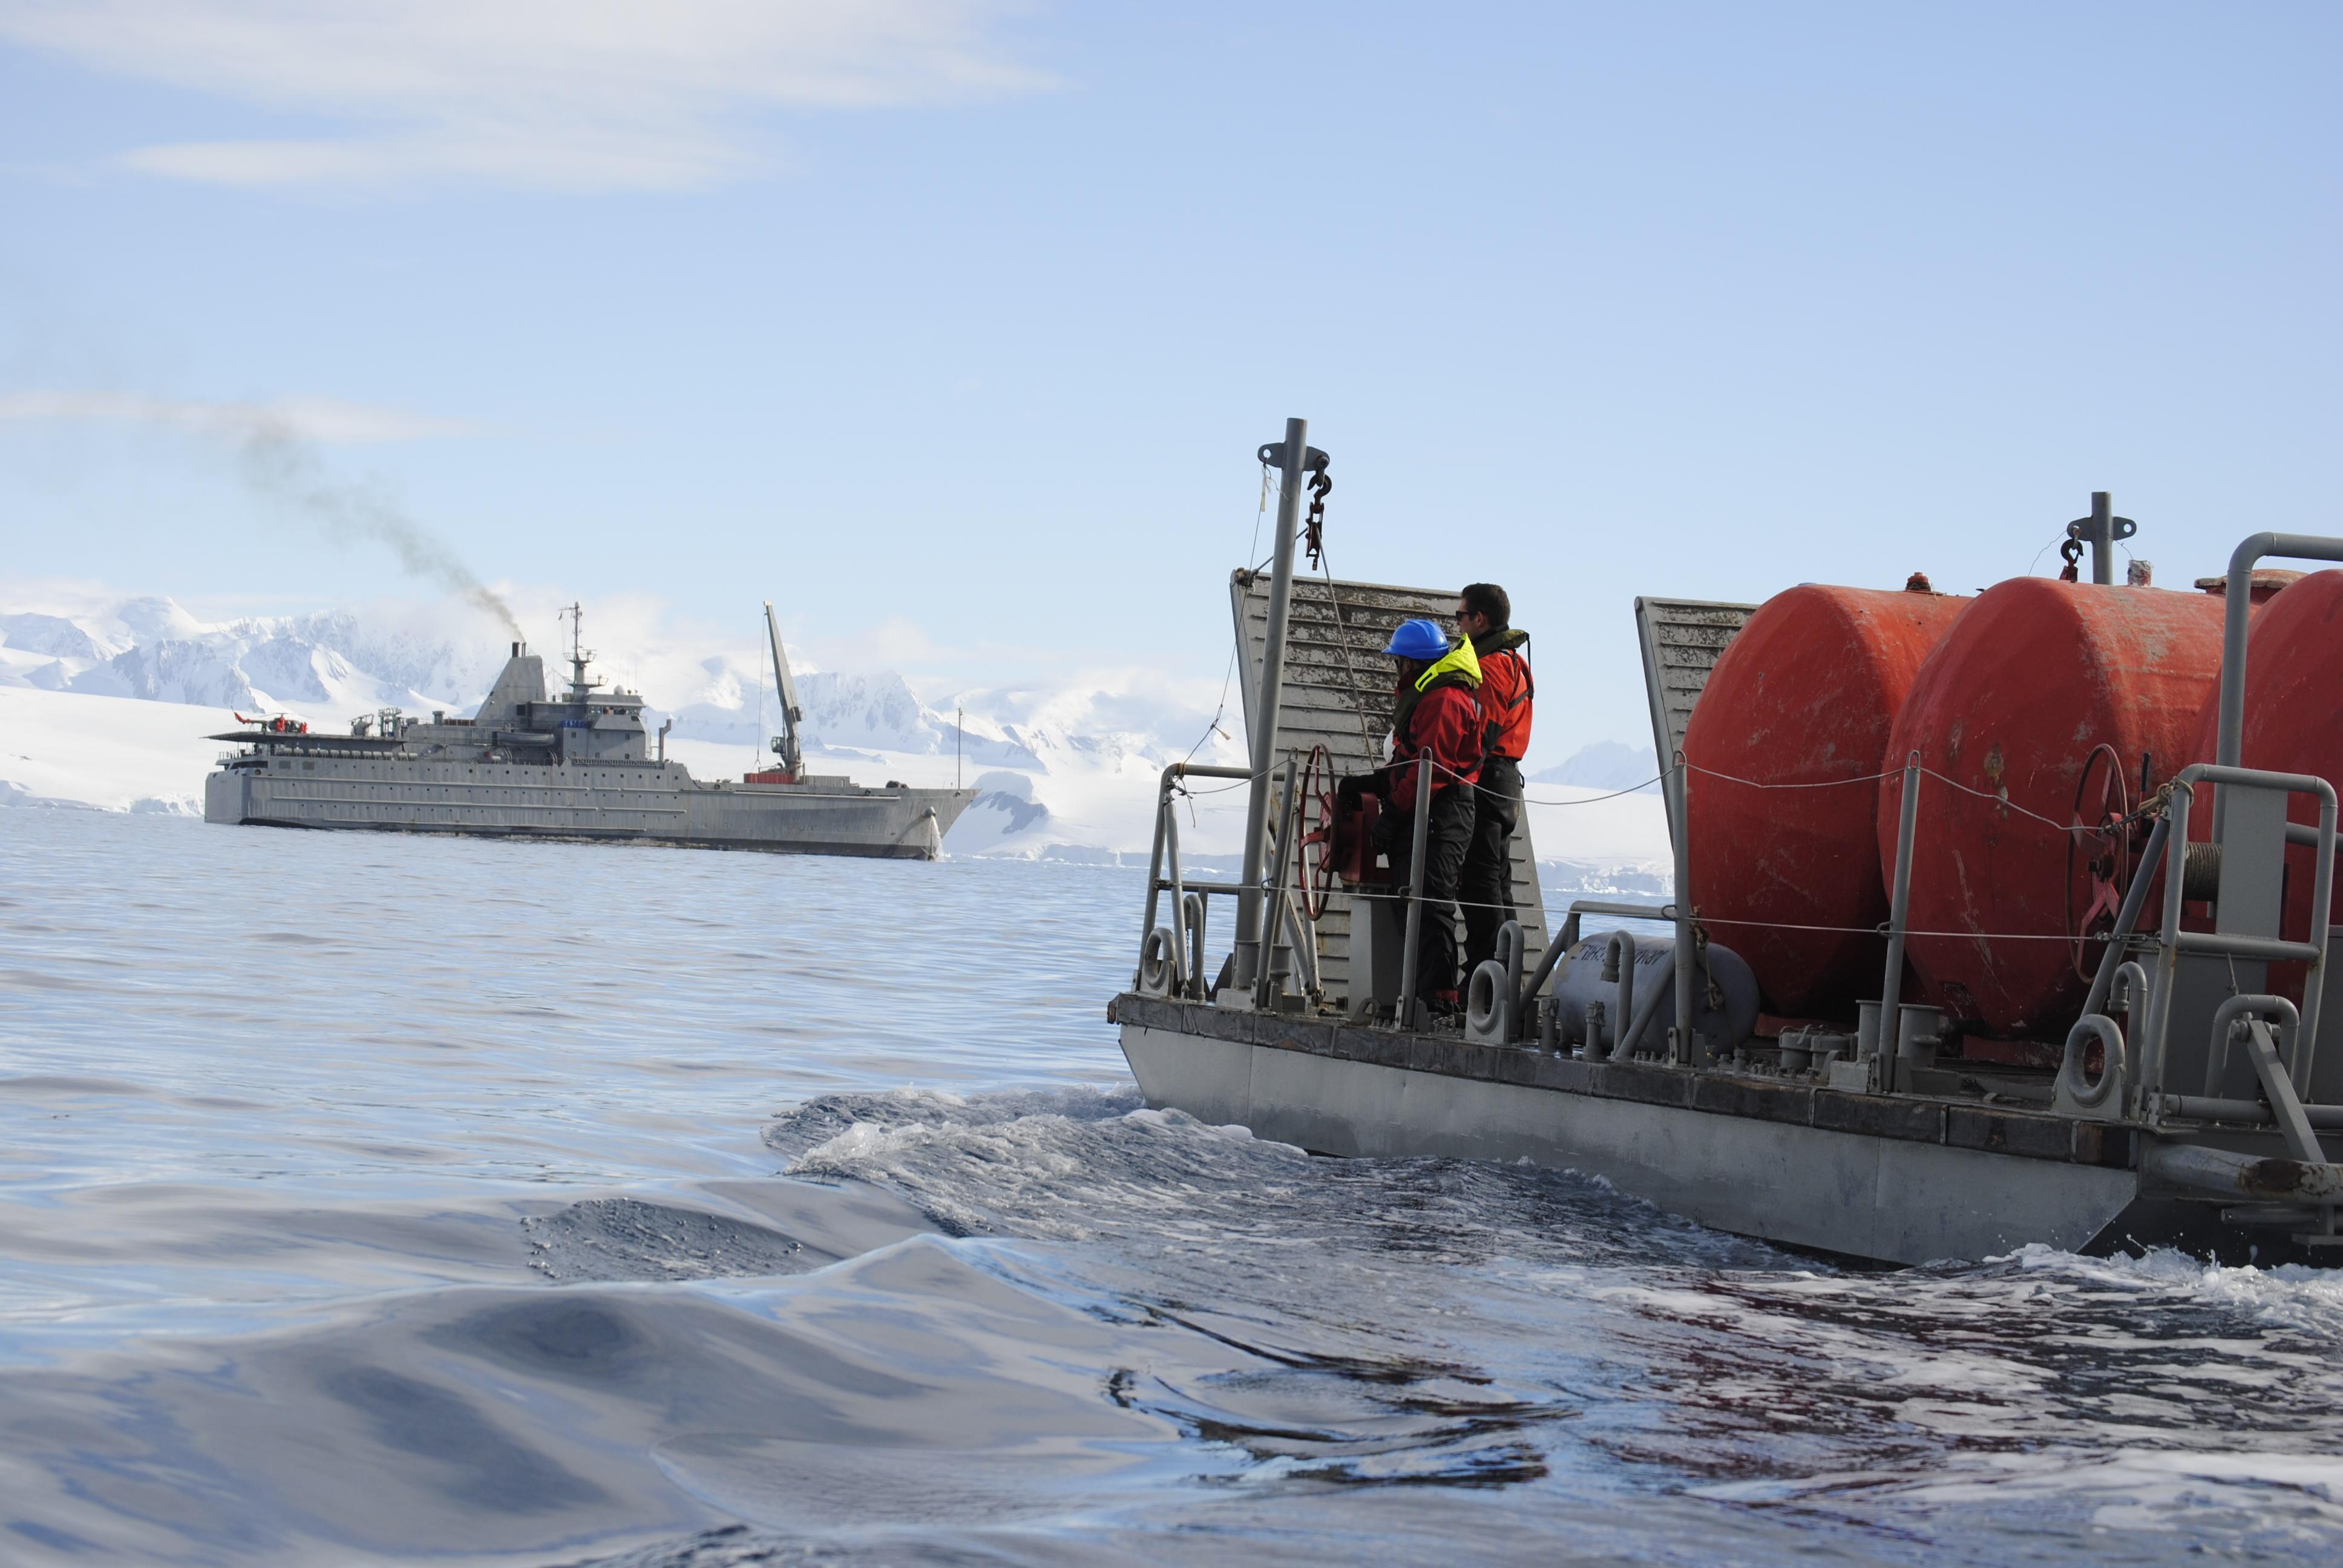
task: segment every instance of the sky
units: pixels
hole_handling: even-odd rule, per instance
[[[375,595],[453,593],[346,508],[337,523],[254,471],[253,436],[293,446],[310,490],[407,520],[459,570],[534,602],[637,594],[744,638],[769,597],[791,638],[832,668],[900,668],[925,694],[1134,666],[1212,686],[1227,667],[1229,569],[1268,553],[1254,450],[1299,415],[1332,461],[1326,542],[1338,575],[1412,584],[1505,583],[1541,670],[1540,751],[1649,737],[1631,618],[1637,593],[1753,602],[1799,580],[1969,589],[2058,564],[2047,546],[2107,488],[2167,587],[2215,571],[2246,531],[2332,528],[2343,13],[2331,5],[1131,5],[438,0],[0,0],[0,575],[169,593],[198,608],[307,609]]]

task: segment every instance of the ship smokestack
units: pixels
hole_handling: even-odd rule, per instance
[[[511,657],[516,658],[519,657],[521,645],[519,641],[516,640],[511,643]]]

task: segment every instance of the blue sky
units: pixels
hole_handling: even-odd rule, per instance
[[[1505,581],[1537,642],[1546,741],[1645,739],[1628,607],[1639,591],[1751,601],[1801,579],[1896,585],[1914,568],[1964,590],[2056,562],[2041,549],[2106,487],[2167,583],[2212,571],[2253,528],[2334,528],[2338,12],[2312,5],[994,6],[932,4],[586,5],[0,1],[0,572],[83,578],[236,607],[314,606],[403,588],[386,550],[326,542],[240,483],[231,435],[256,407],[315,437],[323,470],[394,498],[489,580],[585,596],[645,593],[735,630],[773,597],[794,637],[835,664],[900,667],[930,689],[1136,664],[1217,684],[1227,650],[1226,570],[1245,554],[1260,489],[1252,451],[1301,413],[1334,459],[1328,542],[1342,575],[1412,582]]]

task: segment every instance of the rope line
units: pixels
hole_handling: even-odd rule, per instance
[[[1700,927],[1728,926],[1860,935],[1885,939],[1890,933],[1885,924],[1872,927],[1846,927],[1765,920],[1723,919],[1695,912],[1694,923]],[[2064,933],[1987,932],[1914,929],[1903,933],[1907,937],[2009,940],[2072,941],[2074,938]],[[1405,902],[1412,897],[1405,891],[1344,887],[1334,890],[1332,895],[1354,900]],[[1503,910],[1519,915],[1522,907],[1519,903],[1500,904],[1489,900],[1426,898],[1427,904],[1470,909]],[[1638,920],[1666,925],[1674,922],[1655,912],[1639,916],[1605,915],[1599,919]],[[2113,933],[2101,933],[2083,940],[2107,946],[2117,940]]]

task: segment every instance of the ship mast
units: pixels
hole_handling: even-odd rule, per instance
[[[582,648],[582,603],[575,602],[565,608],[558,613],[573,621],[573,643],[570,659],[573,668],[568,700],[573,703],[584,703],[599,682],[588,680],[585,674],[588,663],[594,656],[592,652]]]
[[[779,754],[783,769],[794,778],[800,770],[801,757],[798,725],[801,722],[802,715],[770,601],[765,601],[764,609],[780,708],[782,733],[773,740],[774,750]]]

